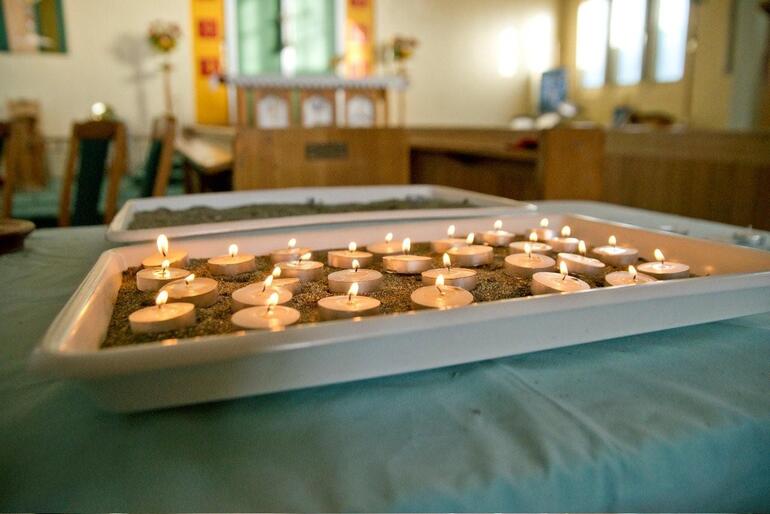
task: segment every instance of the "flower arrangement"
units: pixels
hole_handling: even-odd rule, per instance
[[[172,51],[177,46],[177,41],[181,35],[180,27],[176,23],[157,20],[150,25],[148,32],[148,40],[151,46],[157,51],[164,54]]]
[[[419,45],[419,41],[415,38],[411,37],[397,36],[392,39],[392,46],[393,58],[395,62],[403,62],[409,59],[414,53],[414,52]]]

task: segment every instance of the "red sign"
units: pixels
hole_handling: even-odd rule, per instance
[[[198,25],[198,32],[200,37],[205,38],[216,38],[218,30],[217,29],[217,21],[214,19],[200,19]]]
[[[200,66],[200,74],[206,76],[219,72],[219,61],[217,57],[202,57],[199,62]]]

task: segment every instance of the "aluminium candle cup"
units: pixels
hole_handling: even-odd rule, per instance
[[[537,272],[532,277],[530,288],[533,295],[538,295],[554,293],[564,293],[581,291],[590,289],[590,286],[585,282],[577,278],[568,275],[564,277],[561,273],[547,272]]]
[[[553,252],[560,253],[577,253],[579,244],[579,239],[572,237],[556,237],[549,240],[549,244]],[[533,252],[535,251],[533,248]]]
[[[517,242],[513,242],[508,245],[509,249],[509,254],[525,253],[525,245],[528,244],[531,246],[531,252],[541,254],[548,254],[552,252],[552,247],[548,244],[540,242],[519,241]]]
[[[297,278],[274,278],[271,287],[276,288],[283,288],[288,290],[294,295],[300,292],[302,288],[302,282]],[[264,286],[264,281],[254,283],[254,285],[260,288]]]
[[[566,262],[568,268],[571,273],[580,274],[588,276],[598,276],[604,271],[606,267],[604,263],[596,259],[576,254],[566,253],[559,253],[557,256],[557,264],[561,265],[561,262]]]
[[[402,253],[401,243],[389,242],[383,242],[378,243],[374,243],[366,246],[366,251],[367,251],[373,254],[377,257],[380,257],[388,255],[393,255]]]
[[[360,267],[364,268],[370,265],[373,261],[373,254],[368,252],[360,251],[336,250],[327,252],[327,263],[330,267],[339,268],[353,268],[353,260],[358,260]]]
[[[535,232],[538,238],[538,241],[543,241],[547,242],[556,237],[556,231],[550,228],[544,227],[539,227],[535,228],[531,228],[526,232],[527,238],[531,232]]]
[[[165,285],[160,289],[168,293],[168,303],[181,302],[193,303],[196,307],[207,307],[216,303],[219,297],[217,281],[213,279],[204,277],[195,277],[189,285],[186,280],[176,280]]]
[[[465,238],[445,238],[442,239],[431,241],[431,250],[435,253],[442,254],[446,252],[450,249],[465,246],[469,245],[468,244]]]
[[[299,259],[301,255],[312,252],[311,248],[303,247],[295,247],[293,248],[286,248],[275,250],[270,253],[271,261],[275,264],[281,262],[286,262]]]
[[[141,291],[157,291],[167,284],[177,280],[183,279],[191,273],[187,270],[176,268],[168,268],[164,274],[160,268],[146,268],[136,272],[136,287]]]
[[[636,280],[634,280],[634,275],[627,271],[615,271],[607,274],[604,279],[605,285],[610,286],[628,286],[656,282],[657,279],[643,273],[636,273]]]
[[[303,282],[320,280],[323,276],[323,263],[316,261],[288,261],[286,262],[280,262],[276,264],[281,268],[283,277],[296,278]]]
[[[479,245],[470,245],[465,247],[453,248],[446,252],[451,258],[452,263],[460,267],[476,267],[491,264],[494,259],[494,252],[492,247]]]
[[[408,254],[403,254],[399,255],[383,256],[383,267],[390,272],[400,274],[419,274],[431,268],[434,264],[432,258],[424,256],[420,256]]]
[[[383,281],[383,276],[380,272],[370,269],[359,269],[357,270],[343,270],[330,273],[327,278],[329,290],[334,293],[347,293],[352,283],[358,283],[359,288],[358,293],[364,295],[376,291],[380,288]]]
[[[163,260],[168,260],[170,267],[182,268],[188,264],[188,253],[179,249],[178,251],[170,251],[164,256],[163,254],[159,253],[154,254],[142,260],[142,266],[145,268],[161,267]]]
[[[173,331],[193,326],[196,322],[195,307],[192,303],[182,302],[176,303],[169,303],[159,306],[153,306],[140,309],[134,312],[129,315],[129,321],[130,327],[133,333],[151,333]]]
[[[207,263],[208,270],[212,275],[225,276],[232,276],[255,271],[256,267],[255,256],[250,254],[239,254],[233,256],[227,255],[210,258]]]
[[[434,285],[438,275],[444,275],[445,285],[457,287],[470,291],[476,288],[478,281],[478,276],[475,270],[464,268],[440,268],[428,270],[421,274],[422,283],[426,285]]]
[[[231,317],[231,323],[238,328],[249,330],[262,330],[277,331],[295,323],[299,320],[300,314],[298,310],[282,305],[275,305],[270,312],[267,306],[260,306],[244,308],[234,313]]]
[[[506,256],[504,260],[504,272],[508,275],[523,278],[528,278],[532,277],[534,273],[551,271],[556,269],[556,261],[551,257],[540,254],[533,253],[529,256],[523,253],[517,253]]]
[[[382,303],[377,299],[365,296],[354,296],[350,299],[348,295],[341,295],[322,298],[317,303],[322,320],[346,319],[372,315],[378,312]]]
[[[629,265],[635,265],[638,259],[638,250],[630,247],[614,246],[607,245],[605,246],[597,247],[592,250],[592,254],[607,265],[618,267],[625,267]]]
[[[659,280],[669,280],[689,277],[689,267],[685,264],[667,261],[661,262],[647,262],[637,266],[637,270],[653,277]]]
[[[242,309],[250,307],[267,305],[270,297],[276,292],[278,296],[277,304],[284,304],[291,300],[293,296],[288,289],[276,287],[269,287],[265,289],[263,284],[251,284],[234,291],[231,295],[232,301],[232,310],[236,312]]]
[[[473,295],[465,289],[458,287],[445,285],[441,287],[442,294],[436,286],[432,285],[419,288],[412,292],[410,297],[412,305],[415,309],[447,309],[465,306],[473,303],[474,299]]]
[[[491,246],[498,247],[503,247],[510,244],[513,240],[516,235],[508,231],[500,230],[491,230],[483,233],[482,236],[482,241],[487,244]]]

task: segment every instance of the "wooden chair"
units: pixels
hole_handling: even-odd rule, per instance
[[[156,119],[153,123],[151,139],[144,168],[144,174],[141,193],[143,197],[154,196],[165,196],[166,194],[172,170],[175,147],[176,119],[172,116],[163,116]]]
[[[89,121],[73,124],[67,161],[62,183],[59,208],[59,226],[108,223],[115,215],[120,182],[126,168],[126,138],[125,127],[121,122],[109,121]],[[99,212],[99,200],[106,169],[107,183],[103,217]],[[77,174],[77,180],[74,205],[70,216],[72,189]],[[108,153],[112,143],[112,159],[107,168]]]

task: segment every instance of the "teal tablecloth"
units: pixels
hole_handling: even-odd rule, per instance
[[[52,319],[106,245],[102,228],[35,231],[23,252],[0,258],[0,511],[348,510],[705,511],[770,511],[770,313],[756,316],[394,377],[136,415],[115,415],[98,411],[73,385],[36,379],[25,371],[25,360]],[[628,220],[635,212],[591,204],[570,204],[572,209]]]

